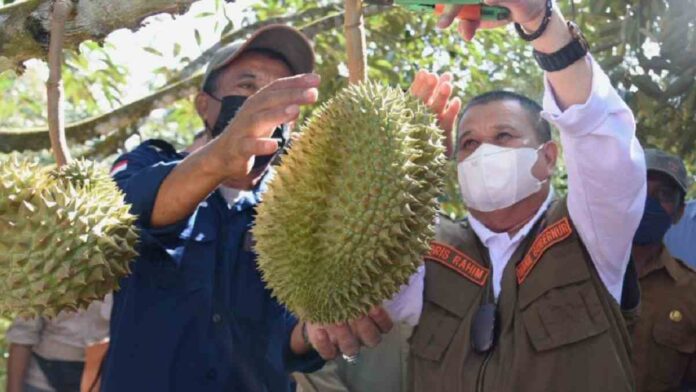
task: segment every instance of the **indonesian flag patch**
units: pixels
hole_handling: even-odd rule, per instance
[[[116,175],[121,172],[126,170],[128,165],[128,161],[126,159],[115,164],[112,169],[110,173],[110,176],[114,177]]]

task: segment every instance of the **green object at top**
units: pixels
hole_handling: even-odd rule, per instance
[[[406,7],[406,8],[417,11],[432,11],[437,4],[450,5],[481,5],[481,20],[503,20],[509,18],[510,12],[507,8],[494,6],[490,6],[483,4],[481,0],[394,0],[394,4]]]

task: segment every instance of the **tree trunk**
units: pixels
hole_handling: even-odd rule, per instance
[[[140,27],[142,20],[151,15],[162,13],[179,14],[185,12],[195,0],[77,0],[74,5],[73,11],[65,26],[65,49],[75,48],[85,40],[102,40],[112,31],[122,28],[136,29]],[[32,58],[46,58],[50,34],[50,21],[52,0],[27,0],[22,2],[0,7],[0,73],[11,68],[21,72],[23,62]]]

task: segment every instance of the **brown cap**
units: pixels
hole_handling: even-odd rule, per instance
[[[315,55],[310,42],[299,30],[286,25],[274,24],[262,28],[253,33],[247,40],[236,41],[219,49],[213,56],[209,63],[202,84],[202,88],[214,72],[228,65],[246,51],[254,49],[270,50],[279,54],[286,60],[293,74],[311,73],[314,69]]]
[[[685,166],[680,158],[657,149],[650,148],[645,150],[645,154],[647,170],[657,171],[665,174],[671,177],[685,193],[687,193],[692,181],[688,175]]]

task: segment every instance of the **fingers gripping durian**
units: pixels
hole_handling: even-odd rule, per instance
[[[91,301],[103,298],[105,294],[117,288],[118,280],[130,271],[128,265],[136,254],[134,248],[138,237],[133,226],[135,219],[124,202],[123,196],[105,170],[91,163],[77,160],[60,168],[47,168],[14,156],[0,162],[0,294],[0,315],[52,316],[63,310],[72,310],[86,307]]]
[[[366,313],[372,307],[393,296],[415,271],[429,247],[444,170],[445,159],[441,133],[428,109],[416,99],[398,89],[368,82],[348,87],[316,111],[304,127],[302,136],[284,158],[258,209],[254,233],[259,268],[267,285],[277,299],[304,320],[329,323],[345,321]]]

